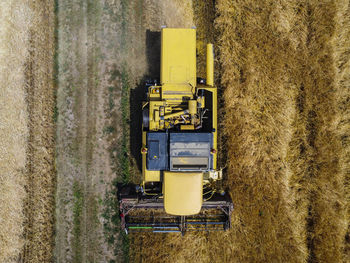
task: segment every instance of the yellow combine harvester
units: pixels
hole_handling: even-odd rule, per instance
[[[143,182],[141,186],[135,188],[125,187],[119,192],[122,226],[127,233],[148,231],[157,232],[179,232],[183,234],[187,231],[200,230],[225,230],[230,228],[230,217],[233,207],[231,199],[221,188],[222,170],[217,168],[217,90],[214,86],[214,56],[212,43],[207,45],[207,75],[206,80],[196,78],[196,29],[185,29],[163,28],[161,34],[161,75],[160,84],[148,85],[147,101],[143,103],[142,149],[141,147]]]

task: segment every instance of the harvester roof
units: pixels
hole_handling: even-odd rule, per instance
[[[196,173],[168,172],[164,172],[164,206],[166,213],[174,215],[191,215],[198,214],[201,210],[203,198],[202,199],[203,183],[203,174],[200,172]]]

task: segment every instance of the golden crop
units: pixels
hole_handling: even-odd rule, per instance
[[[30,1],[22,1],[13,0],[1,2],[0,7],[0,56],[1,60],[0,71],[0,105],[1,118],[0,131],[0,255],[0,262],[50,262],[52,258],[54,211],[54,187],[55,183],[54,160],[54,135],[53,112],[54,98],[53,75],[54,29],[54,17],[53,13],[54,1],[47,1],[43,4]]]
[[[162,12],[149,10],[144,22],[153,30],[157,30],[160,23],[178,26],[191,26],[191,20],[197,26],[198,76],[205,76],[205,44],[213,41],[216,49],[215,72],[219,94],[221,166],[227,166],[225,184],[236,206],[232,216],[232,228],[229,232],[211,233],[188,233],[183,237],[177,234],[130,235],[130,262],[350,262],[350,33],[350,0],[328,1],[303,0],[277,1],[272,0],[262,1],[251,0],[243,1],[220,0],[212,1],[168,0],[159,2]],[[54,74],[55,26],[54,1],[9,0],[0,2],[0,262],[49,262],[53,261],[55,202],[54,125]],[[153,1],[144,0],[143,5],[151,9]],[[159,15],[158,23],[152,20]]]
[[[218,86],[222,95],[224,109],[221,113],[221,125],[226,143],[222,146],[228,167],[226,183],[235,204],[231,231],[224,233],[192,233],[182,237],[172,234],[163,236],[147,235],[131,238],[132,251],[138,261],[165,262],[304,262],[310,260],[317,262],[340,262],[349,260],[350,241],[346,238],[346,228],[349,234],[349,160],[350,110],[349,91],[349,55],[350,46],[349,1],[231,1],[221,0],[216,2],[216,9],[211,7],[212,13],[216,12],[215,29],[218,37],[215,44],[219,58],[216,69],[221,80]],[[212,16],[206,15],[208,6],[199,1],[194,1],[195,17],[199,34],[203,31],[200,26],[209,22]],[[200,41],[212,41],[211,34],[197,36]]]

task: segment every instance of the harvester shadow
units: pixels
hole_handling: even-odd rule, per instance
[[[154,31],[146,30],[146,51],[148,71],[140,81],[135,88],[131,89],[130,94],[130,103],[129,101],[130,109],[130,143],[131,153],[136,162],[136,164],[139,170],[142,170],[142,163],[141,156],[140,152],[142,144],[142,102],[146,100],[146,83],[154,80],[155,79],[159,80],[160,74],[160,63],[161,41],[161,31]]]

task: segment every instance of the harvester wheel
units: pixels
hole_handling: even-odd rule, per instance
[[[143,117],[143,127],[145,128],[149,128],[149,110],[148,108],[144,108],[142,113]]]

